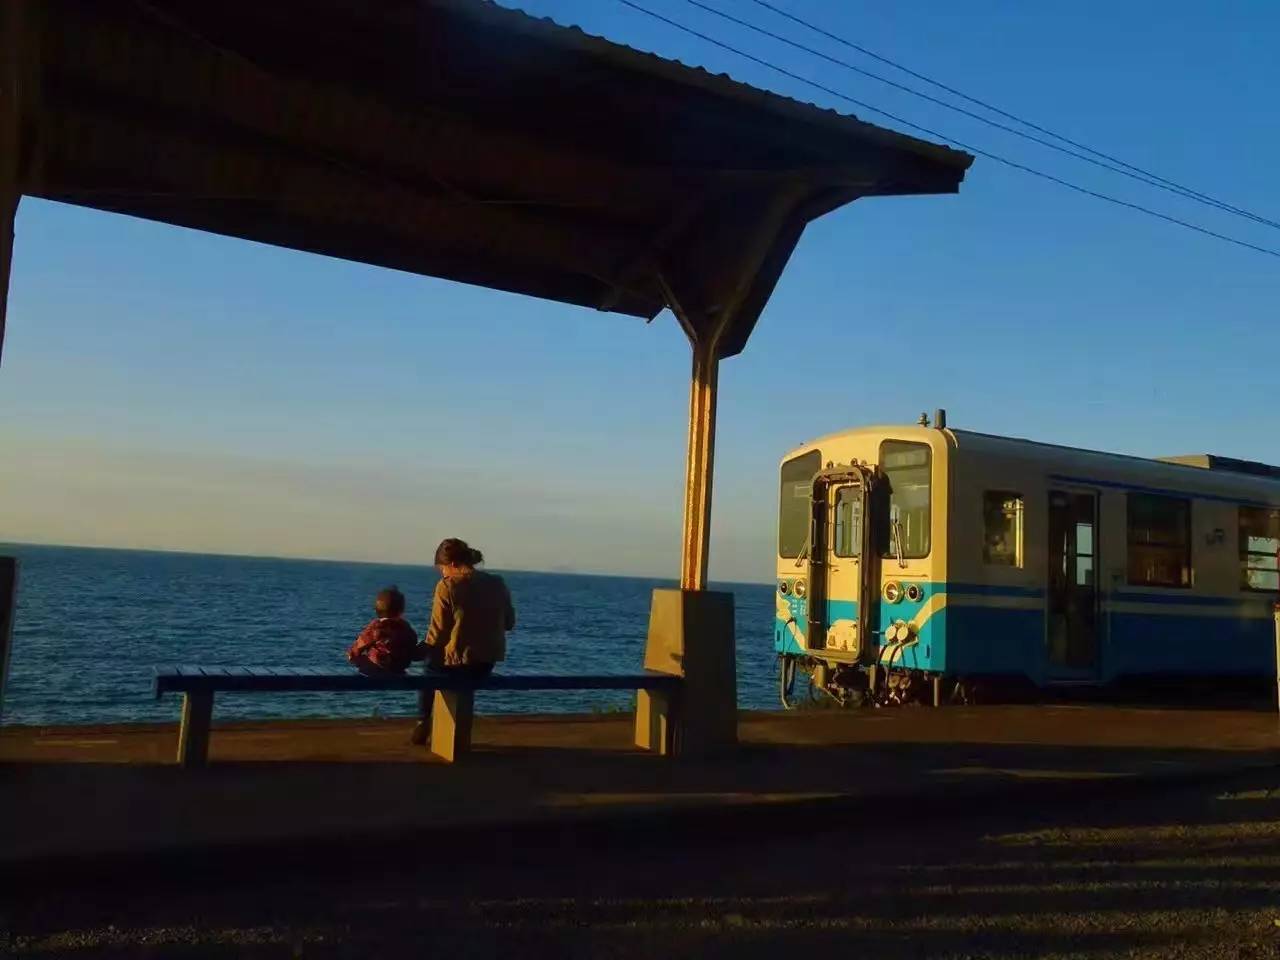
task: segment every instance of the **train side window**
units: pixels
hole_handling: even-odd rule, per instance
[[[1192,581],[1191,522],[1191,503],[1187,499],[1157,495],[1130,493],[1127,498],[1128,583],[1132,585],[1188,588]]]
[[[834,508],[833,552],[835,556],[845,558],[860,556],[862,536],[862,491],[860,487],[847,486],[837,489]]]
[[[1242,588],[1250,591],[1280,592],[1280,509],[1241,507],[1239,511],[1239,545],[1241,564]]]
[[[1005,491],[986,491],[983,496],[984,526],[983,558],[986,564],[1019,568],[1023,568],[1023,523],[1024,501],[1020,493]]]

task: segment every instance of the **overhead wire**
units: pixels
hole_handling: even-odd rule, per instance
[[[687,4],[770,39],[903,92],[1016,136],[1092,165],[1187,199],[1280,230],[1280,223],[1164,178],[1050,131],[925,78],[929,82],[1003,116],[1071,145],[1068,147],[975,112],[797,41],[699,0],[684,0]],[[835,35],[760,0],[752,0],[824,35],[839,40]],[[862,53],[864,48],[842,40]],[[897,68],[919,76],[906,68],[893,65]]]
[[[758,6],[824,37],[972,104],[1120,167],[1141,175],[1189,198],[1197,199],[1221,209],[1273,227],[1280,227],[1280,223],[1271,220],[1159,175],[1003,109],[985,100],[973,96],[824,28],[766,0],[750,0]],[[743,23],[752,29],[796,46],[802,46],[757,26]],[[871,76],[875,75],[839,61],[843,65]],[[728,16],[700,3],[695,3],[702,8]],[[960,109],[943,103],[953,109]]]
[[[646,7],[632,0],[617,0],[623,5],[660,22],[758,65],[909,128],[1005,166],[1054,183],[1078,193],[1132,210],[1218,240],[1278,258],[1280,251],[1224,234],[1143,205],[1092,189],[992,152],[966,143],[959,139],[917,123],[752,54]]]

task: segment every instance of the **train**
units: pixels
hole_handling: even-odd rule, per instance
[[[782,702],[795,706],[797,676],[808,676],[811,691],[844,703],[973,702],[1004,689],[1040,690],[1066,686],[1101,688],[1129,679],[1191,681],[1215,677],[1274,682],[1278,666],[1274,607],[1280,595],[1280,467],[1208,454],[1153,459],[1099,452],[951,428],[939,412],[912,425],[859,427],[823,437],[789,452],[780,464],[774,639]]]

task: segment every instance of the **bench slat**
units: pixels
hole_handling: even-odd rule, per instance
[[[479,682],[465,676],[411,674],[372,678],[352,672],[313,672],[307,668],[269,671],[265,668],[185,668],[158,670],[155,679],[156,696],[166,692],[283,692],[328,691],[366,692],[400,690],[490,690],[494,691],[675,689],[682,682],[680,677],[651,672],[623,675],[598,674],[592,675],[497,674]]]

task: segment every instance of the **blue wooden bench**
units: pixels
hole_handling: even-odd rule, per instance
[[[681,677],[650,671],[632,675],[494,675],[480,681],[460,676],[411,674],[373,678],[350,672],[336,673],[323,669],[177,666],[156,669],[154,687],[157,699],[168,693],[184,694],[177,760],[184,767],[201,767],[207,763],[214,693],[222,692],[251,693],[434,691],[431,751],[450,763],[465,755],[470,747],[476,690],[513,691],[554,690],[637,690],[641,696],[637,717],[637,743],[664,755],[674,753],[678,740],[678,706]]]

